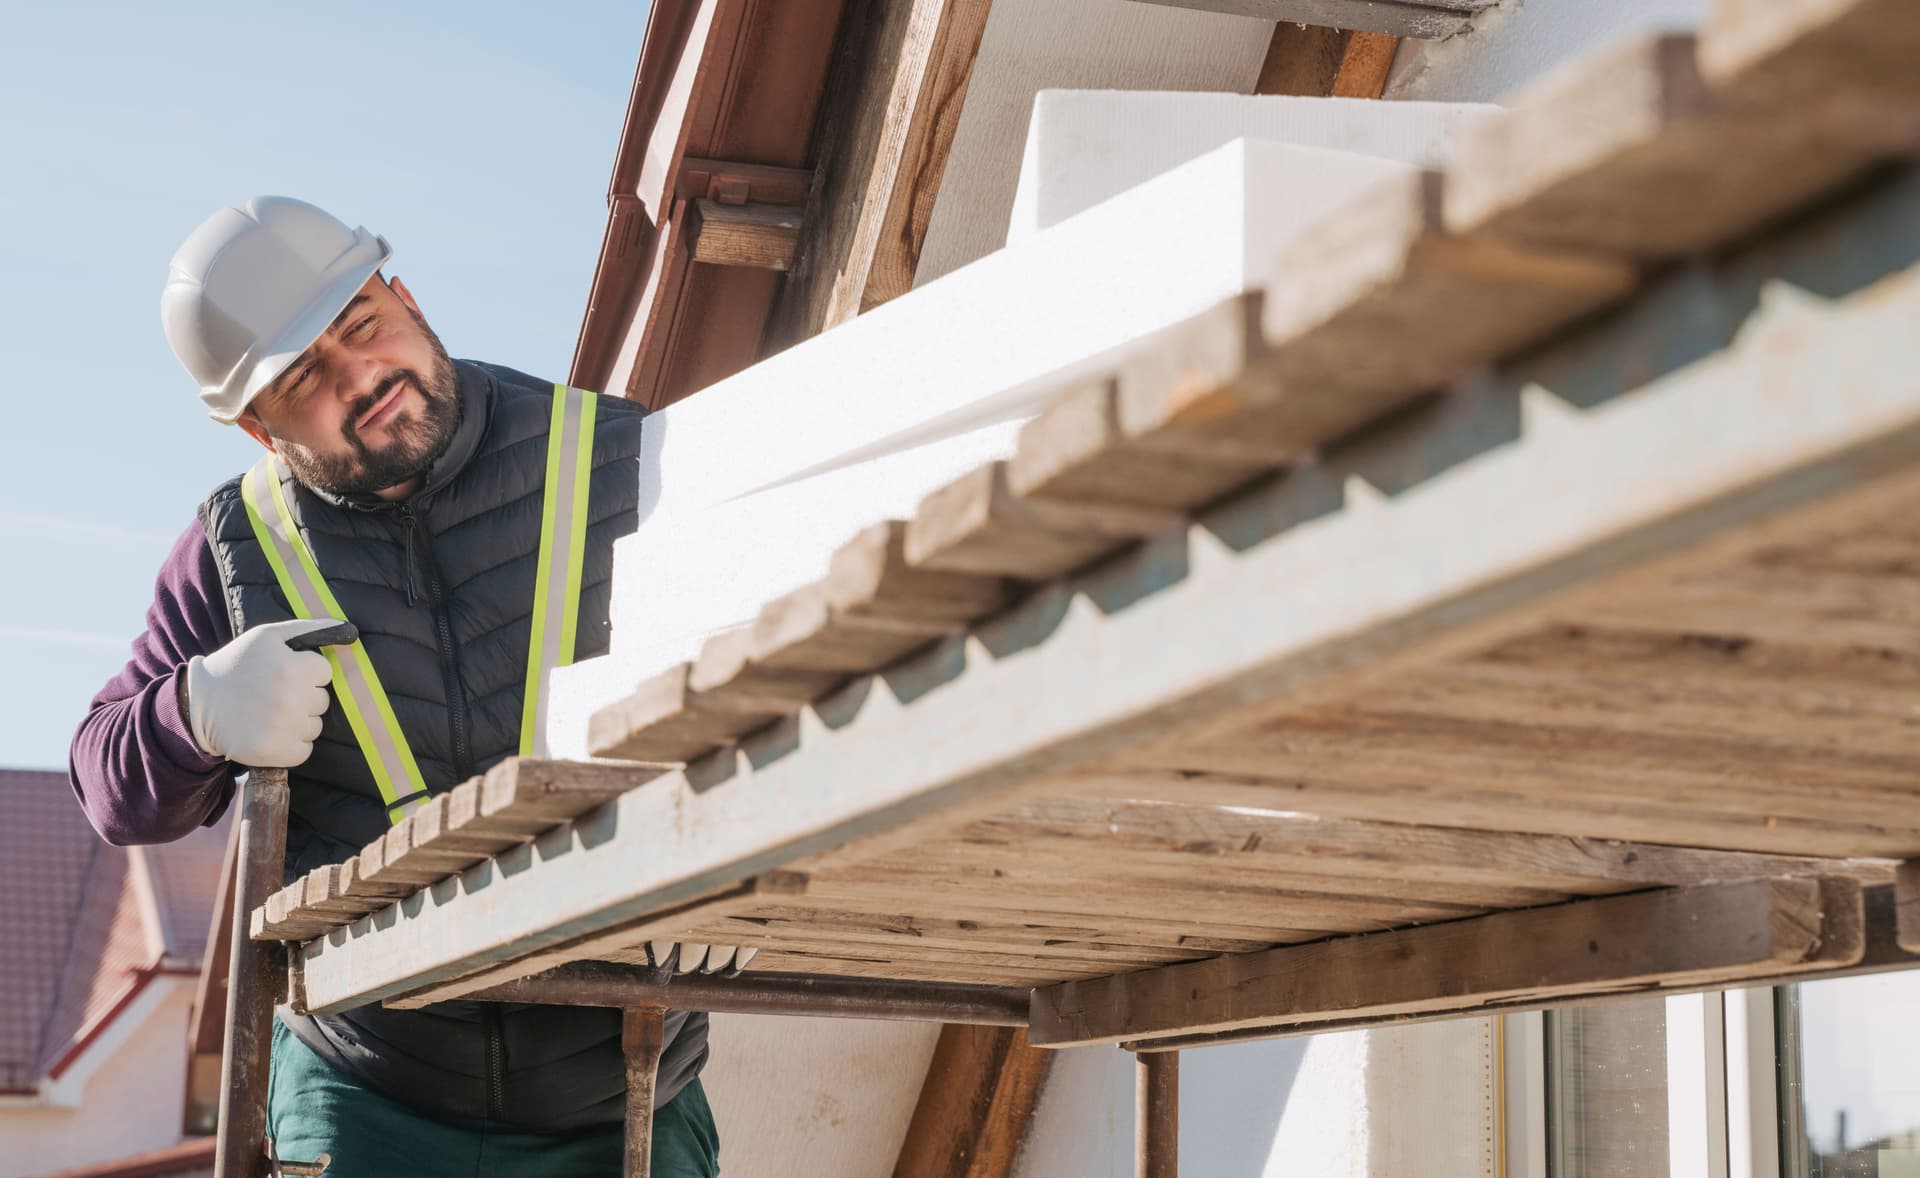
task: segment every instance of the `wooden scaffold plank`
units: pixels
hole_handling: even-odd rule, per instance
[[[1148,1040],[1160,1035],[1214,1032],[1333,1019],[1373,1018],[1441,1010],[1463,1011],[1540,994],[1568,1000],[1586,994],[1668,987],[1723,985],[1857,963],[1865,950],[1864,916],[1858,882],[1830,880],[1762,881],[1665,890],[1589,900],[1365,937],[1350,937],[1052,987],[1035,992],[1031,1034],[1040,1047]]]
[[[1252,703],[1326,689],[1384,661],[1536,629],[1569,594],[1601,586],[1612,596],[1682,563],[1722,559],[1757,528],[1786,529],[1799,512],[1899,478],[1920,464],[1920,398],[1907,365],[1920,298],[1913,173],[1903,173],[1762,248],[1676,275],[1637,304],[1577,337],[1464,388],[1444,406],[1324,453],[1312,467],[1257,489],[1074,580],[1042,588],[965,639],[947,639],[878,680],[859,680],[703,770],[699,788],[672,773],[466,873],[463,894],[409,896],[375,937],[338,931],[301,949],[310,999],[326,1010],[382,999],[591,934],[820,854],[1100,762],[1170,733],[1230,716]],[[1823,285],[1821,300],[1755,299],[1755,292],[1783,275]],[[1860,830],[1861,850],[1913,855],[1920,846],[1875,848]],[[1665,369],[1640,357],[1705,357]]]

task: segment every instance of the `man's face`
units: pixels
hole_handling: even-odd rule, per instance
[[[239,422],[247,432],[279,455],[303,484],[338,495],[373,493],[392,500],[411,494],[430,465],[446,450],[461,415],[453,364],[398,278],[389,285],[376,274],[365,285],[320,338],[255,397]]]

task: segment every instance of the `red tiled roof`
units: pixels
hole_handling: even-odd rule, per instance
[[[0,894],[8,898],[0,907],[0,1091],[33,1089],[40,1074],[41,1045],[65,976],[86,883],[95,866],[111,850],[92,832],[63,773],[0,770],[0,806],[7,818],[0,826]]]
[[[202,830],[166,848],[114,848],[101,841],[87,823],[64,773],[0,769],[0,894],[8,898],[0,907],[0,1091],[30,1091],[112,1017],[121,1002],[155,969],[197,969],[204,946],[224,842],[224,829]]]

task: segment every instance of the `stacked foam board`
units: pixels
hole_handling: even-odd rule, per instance
[[[1166,117],[1142,165],[1117,135],[1100,142],[1074,140],[1078,167],[1054,169],[1044,149],[1032,154],[1034,205],[1057,213],[995,253],[729,379],[651,418],[638,473],[644,514],[637,532],[617,545],[611,654],[557,676],[548,735],[555,756],[584,756],[586,716],[651,675],[695,655],[706,638],[752,620],[761,604],[824,576],[832,550],[868,524],[909,515],[922,497],[971,468],[1010,455],[1017,433],[1065,378],[1259,283],[1281,248],[1304,228],[1387,175],[1409,171],[1482,110],[1418,104],[1362,114],[1335,100],[1174,95],[1108,95],[1108,119],[1130,123],[1142,109],[1192,107],[1192,118]],[[1374,150],[1342,152],[1243,134],[1265,120],[1284,134],[1311,124],[1314,107],[1338,110],[1342,137]],[[1086,126],[1099,122],[1092,105],[1049,104],[1045,127],[1058,108]],[[1181,154],[1181,136],[1202,144],[1198,156],[1154,174],[1150,169]]]

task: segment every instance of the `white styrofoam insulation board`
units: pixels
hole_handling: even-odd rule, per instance
[[[994,0],[987,22],[916,269],[916,286],[924,285],[1001,247],[1018,177],[1034,94],[1049,88],[1252,92],[1275,27],[1268,20],[1117,0]]]
[[[649,418],[639,465],[643,517],[636,532],[616,543],[610,655],[556,673],[549,714],[548,743],[554,756],[584,756],[587,715],[658,672],[695,655],[707,637],[753,620],[762,604],[824,576],[833,550],[872,522],[910,516],[923,496],[984,462],[1010,455],[1020,426],[1040,410],[1061,381],[1159,329],[1193,316],[1263,279],[1280,249],[1302,229],[1380,179],[1411,165],[1364,155],[1244,139],[1230,143],[742,372]]]
[[[1376,101],[1359,99],[1121,90],[1046,90],[1036,96],[1007,235],[1010,244],[1226,143],[1244,137],[1379,156],[1421,166],[1442,162],[1459,134],[1501,108],[1490,104]]]

